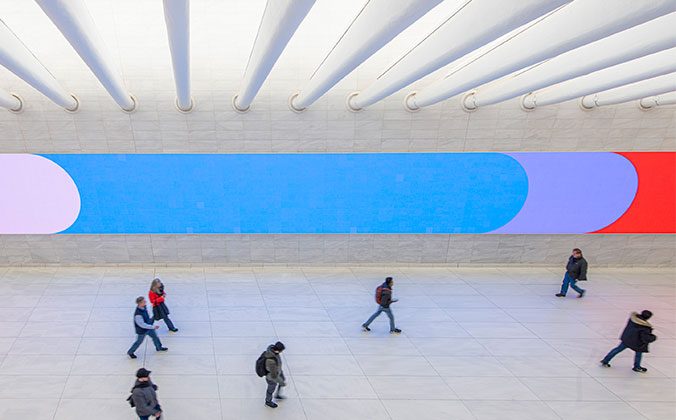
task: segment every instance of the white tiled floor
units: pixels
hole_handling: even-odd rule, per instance
[[[562,277],[559,270],[515,268],[296,268],[162,268],[157,271],[167,284],[168,302],[180,332],[170,336],[163,325],[159,335],[170,352],[159,354],[146,344],[138,352],[139,360],[129,360],[124,353],[134,338],[131,321],[134,297],[145,294],[153,273],[153,268],[0,268],[0,420],[72,420],[76,419],[121,420],[135,418],[125,401],[138,366],[151,368],[168,420],[237,419],[339,420],[548,419],[628,419],[673,420],[676,416],[676,285],[674,269],[591,269],[586,298],[555,298]],[[596,362],[616,343],[630,310],[652,309],[658,338],[643,361],[649,372],[643,375],[631,372],[632,352],[626,352],[615,359],[611,369],[600,368]],[[275,411],[263,406],[264,382],[253,374],[253,362],[267,344],[280,339],[286,343],[285,368],[289,380],[288,399]],[[372,291],[387,274],[395,277],[395,317],[404,334],[390,337],[384,315],[373,323],[371,334],[361,332],[360,325],[374,309]]]

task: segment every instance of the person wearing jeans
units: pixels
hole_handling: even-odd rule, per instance
[[[648,321],[652,316],[652,312],[644,309],[641,313],[633,312],[620,338],[621,342],[618,346],[610,351],[600,362],[603,367],[610,367],[609,363],[614,357],[625,349],[629,348],[635,351],[633,371],[642,373],[647,372],[647,368],[641,366],[642,354],[648,352],[648,345],[658,339],[652,332],[653,327]]]
[[[400,329],[396,328],[393,314],[390,307],[391,303],[397,302],[397,299],[392,299],[392,289],[394,282],[392,277],[387,277],[384,283],[376,289],[376,302],[379,306],[375,313],[361,326],[366,332],[370,331],[369,325],[383,312],[389,317],[390,333],[401,333]]]
[[[566,270],[560,292],[555,295],[558,297],[565,297],[567,293],[569,286],[578,293],[578,297],[582,298],[586,291],[578,287],[575,283],[579,280],[587,280],[587,262],[582,255],[582,251],[578,248],[574,248],[566,266]]]
[[[155,331],[160,327],[158,326],[153,326],[154,320],[150,317],[146,308],[146,300],[142,297],[137,297],[136,302],[137,306],[134,315],[134,325],[137,338],[130,348],[127,353],[130,358],[134,359],[138,358],[134,353],[143,342],[146,336],[147,335],[151,337],[157,351],[167,351],[167,348],[162,346],[161,342]]]

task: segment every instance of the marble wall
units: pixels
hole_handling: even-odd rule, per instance
[[[5,235],[0,237],[0,265],[85,264],[142,264],[283,265],[414,265],[418,264],[467,265],[519,264],[524,265],[558,265],[564,263],[572,247],[580,247],[591,265],[614,266],[676,266],[676,237],[672,235]]]

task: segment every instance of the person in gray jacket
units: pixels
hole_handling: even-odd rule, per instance
[[[281,388],[286,386],[285,376],[282,369],[282,363],[281,354],[285,349],[285,345],[279,341],[274,344],[269,346],[264,354],[265,358],[265,366],[267,373],[265,377],[266,378],[267,386],[265,403],[268,407],[275,408],[279,406],[272,400],[275,389],[277,389],[276,399],[284,399],[285,397],[281,395]]]
[[[141,420],[148,420],[152,415],[157,420],[161,420],[162,412],[161,407],[158,401],[156,392],[157,386],[151,382],[150,377],[151,371],[142,368],[137,371],[136,375],[137,379],[131,393],[131,401],[133,402],[135,410],[140,419]]]

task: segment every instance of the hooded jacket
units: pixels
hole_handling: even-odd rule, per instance
[[[657,338],[652,332],[653,327],[649,322],[640,318],[638,312],[632,312],[631,316],[620,338],[622,342],[629,348],[637,352],[649,352],[648,347],[649,343],[654,342]]]
[[[150,381],[137,381],[132,389],[132,399],[135,405],[136,413],[140,416],[150,416],[156,414],[160,409],[159,403],[157,399],[156,390],[156,386]]]
[[[283,386],[285,385],[285,378],[282,369],[282,362],[280,354],[274,352],[273,349],[274,345],[269,345],[265,353],[265,359],[266,357],[265,365],[267,372],[266,379],[270,381],[275,382]]]

